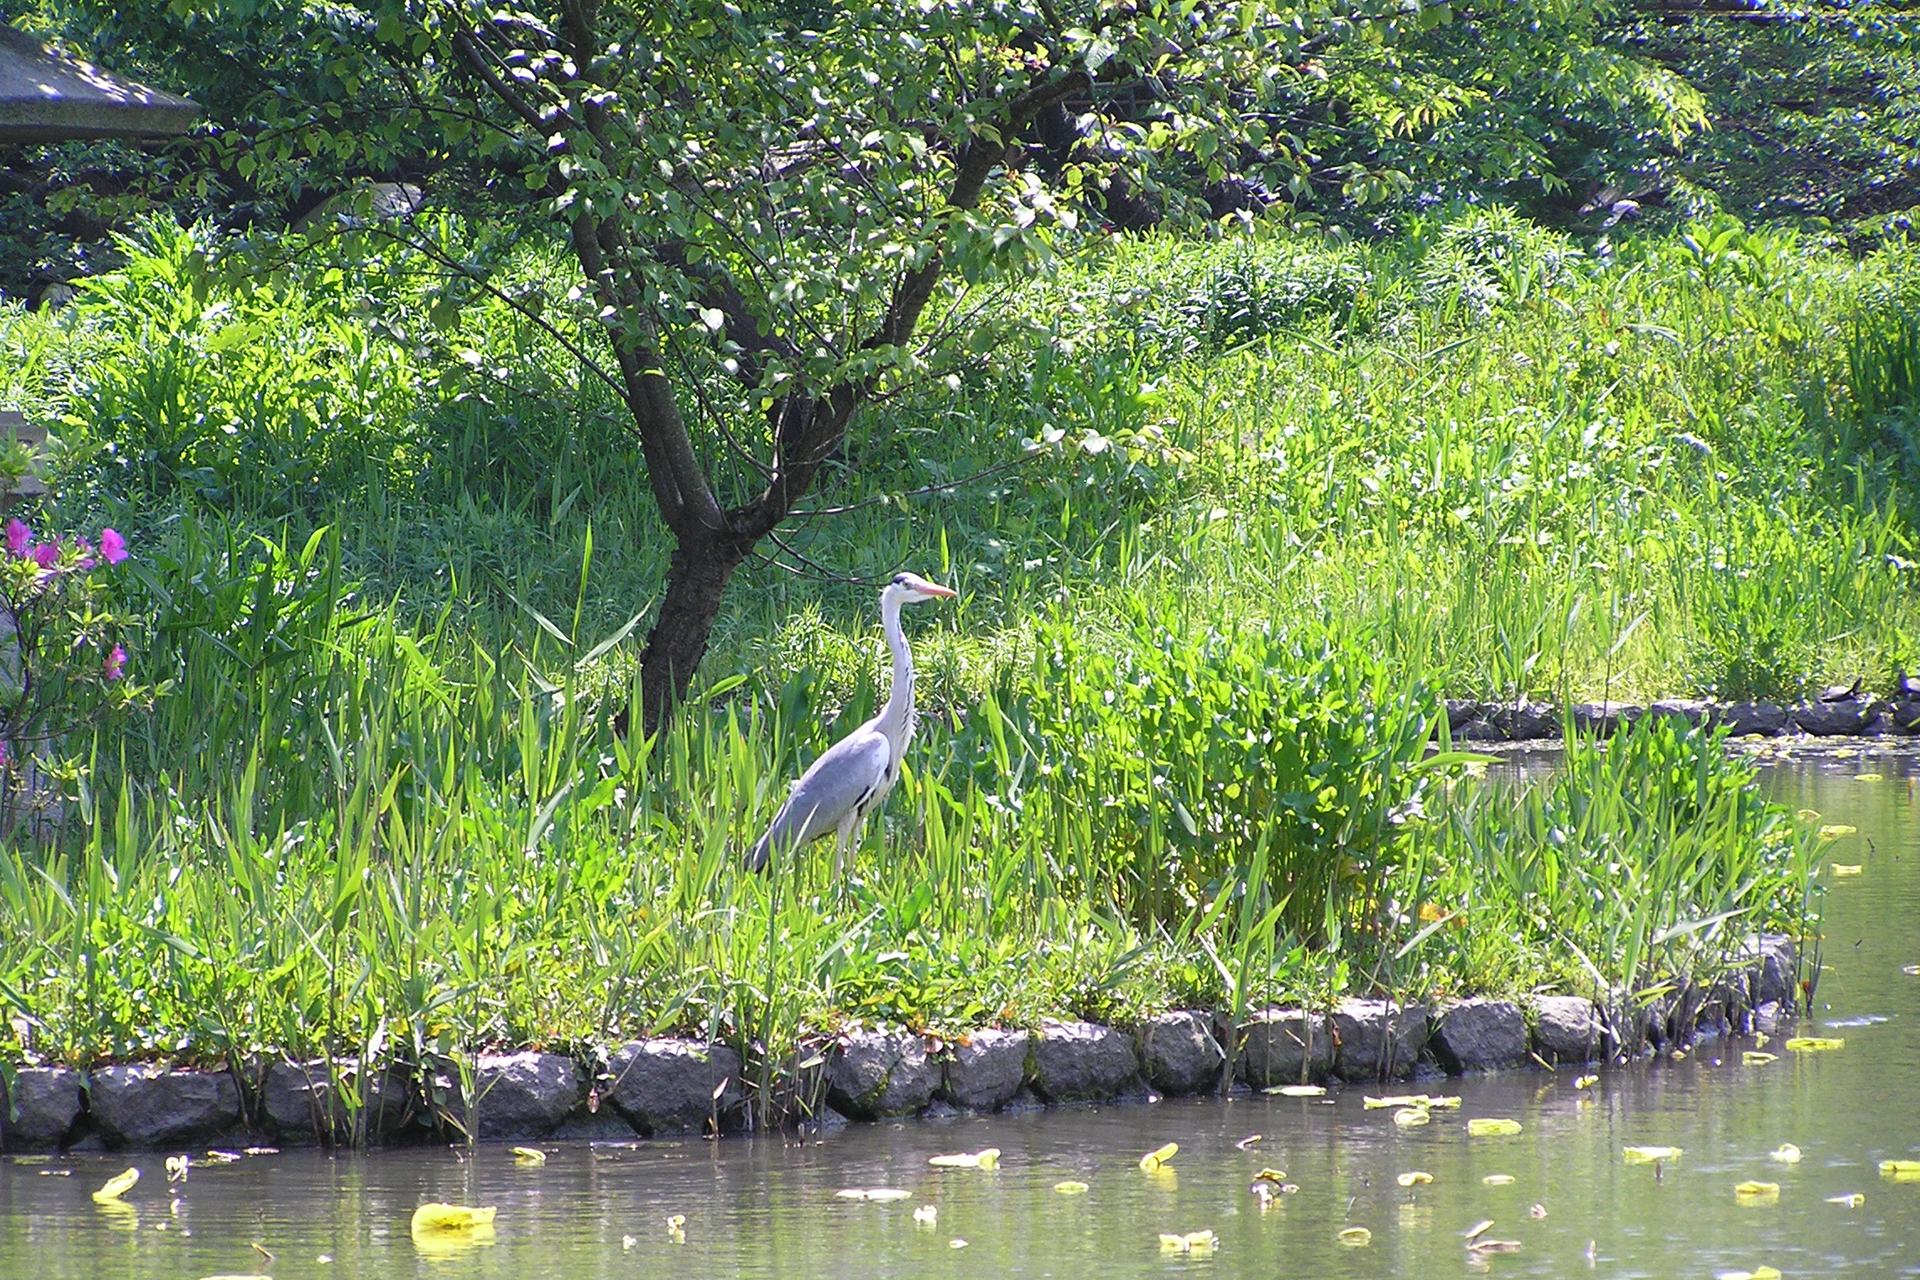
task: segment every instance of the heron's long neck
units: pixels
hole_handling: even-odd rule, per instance
[[[890,697],[882,715],[882,727],[898,750],[911,730],[914,687],[914,670],[908,645],[902,630],[900,616],[901,602],[890,595],[882,600],[882,618],[884,631],[893,657],[893,675]]]

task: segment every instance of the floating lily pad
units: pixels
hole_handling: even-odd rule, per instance
[[[1794,1144],[1786,1143],[1769,1154],[1769,1158],[1777,1162],[1787,1164],[1797,1164],[1802,1160],[1803,1155],[1800,1149]]]
[[[1845,1044],[1844,1038],[1824,1037],[1798,1037],[1786,1040],[1784,1047],[1791,1052],[1817,1052],[1841,1050]]]
[[[1350,1247],[1361,1247],[1370,1244],[1372,1232],[1367,1228],[1355,1226],[1343,1229],[1339,1234],[1338,1240],[1342,1245]]]
[[[1683,1154],[1683,1149],[1673,1146],[1652,1145],[1648,1146],[1633,1146],[1622,1149],[1627,1164],[1644,1164],[1679,1160]]]
[[[1140,1158],[1139,1167],[1150,1172],[1161,1168],[1170,1162],[1179,1151],[1178,1143],[1170,1142]]]
[[[1089,1184],[1081,1181],[1067,1180],[1056,1183],[1053,1188],[1057,1193],[1069,1195],[1086,1193],[1089,1189]]]
[[[1216,1246],[1217,1240],[1211,1229],[1183,1234],[1161,1233],[1159,1239],[1162,1251],[1169,1253],[1185,1253],[1200,1254],[1211,1253]]]
[[[1516,1180],[1514,1176],[1509,1174],[1490,1174],[1482,1178],[1483,1185],[1494,1187],[1508,1186],[1513,1184]]]
[[[996,1169],[1001,1149],[995,1148],[988,1148],[976,1153],[939,1155],[929,1158],[929,1164],[934,1167],[949,1168],[967,1168]]]
[[[1743,1181],[1734,1188],[1736,1199],[1744,1203],[1756,1204],[1777,1201],[1780,1194],[1780,1187],[1778,1183],[1755,1181]]]
[[[92,1193],[93,1200],[99,1203],[106,1204],[116,1202],[138,1183],[140,1176],[138,1168],[130,1168],[108,1180],[100,1189]]]
[[[544,1165],[548,1159],[546,1153],[537,1149],[528,1147],[513,1147],[510,1152],[516,1157],[516,1162],[523,1165],[536,1166]]]
[[[1742,1053],[1742,1063],[1748,1065],[1764,1065],[1778,1060],[1778,1055],[1758,1050],[1747,1050]]]
[[[1424,1107],[1407,1107],[1395,1112],[1393,1118],[1396,1124],[1402,1126],[1418,1126],[1430,1123],[1431,1117],[1429,1110]]]
[[[432,1233],[474,1231],[493,1226],[497,1211],[495,1207],[473,1207],[446,1203],[432,1202],[418,1206],[411,1218],[410,1230],[415,1236]]]
[[[1826,1198],[1827,1203],[1839,1205],[1850,1208],[1856,1208],[1862,1206],[1867,1198],[1861,1193],[1850,1193]]]
[[[1469,1120],[1467,1128],[1470,1136],[1508,1136],[1522,1133],[1522,1125],[1518,1121],[1508,1118],[1475,1118]]]
[[[1577,1078],[1574,1083],[1574,1089],[1579,1090],[1586,1090],[1597,1084],[1599,1080],[1598,1074],[1587,1074]]]
[[[1323,1086],[1304,1084],[1292,1084],[1264,1088],[1263,1092],[1287,1097],[1306,1098],[1323,1096],[1328,1092]]]
[[[1842,864],[1834,863],[1829,866],[1834,877],[1848,877],[1861,875],[1865,867],[1861,864]]]
[[[1397,1176],[1398,1185],[1404,1188],[1433,1183],[1433,1177],[1430,1173],[1423,1171],[1411,1171],[1402,1173]]]

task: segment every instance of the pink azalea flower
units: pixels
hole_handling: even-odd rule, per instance
[[[5,528],[8,550],[13,557],[18,558],[26,556],[32,543],[32,533],[30,528],[17,518],[10,518],[6,523]]]
[[[34,545],[27,554],[42,568],[50,570],[55,567],[60,555],[60,549],[57,542],[47,542]]]
[[[116,681],[122,678],[128,655],[122,646],[116,644],[111,650],[104,663],[104,671],[106,679],[110,681]]]
[[[101,529],[99,542],[101,555],[109,565],[117,565],[129,557],[125,537],[110,527]]]

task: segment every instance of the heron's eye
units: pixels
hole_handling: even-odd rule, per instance
[[[894,585],[907,586],[907,576],[903,573],[896,576],[893,580]]]

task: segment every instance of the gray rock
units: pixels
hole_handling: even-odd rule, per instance
[[[1679,720],[1690,726],[1697,726],[1711,722],[1713,712],[1711,704],[1703,700],[1685,699],[1664,699],[1653,702],[1648,709],[1648,716]]]
[[[1619,729],[1629,726],[1645,714],[1645,709],[1639,705],[1607,701],[1606,702],[1578,704],[1571,708],[1570,715],[1576,730],[1597,736],[1610,736]]]
[[[1890,705],[1883,714],[1888,732],[1902,734],[1911,734],[1920,733],[1920,701],[1899,701]]]
[[[1494,742],[1507,741],[1508,737],[1501,729],[1487,719],[1481,718],[1469,722],[1456,732],[1455,736],[1463,741],[1487,741]]]
[[[942,1080],[941,1064],[929,1057],[922,1037],[912,1032],[851,1032],[829,1049],[825,1066],[829,1103],[855,1119],[875,1119],[888,1116],[914,1115],[925,1109]]]
[[[1256,1089],[1290,1084],[1323,1082],[1332,1069],[1334,1039],[1324,1019],[1300,1009],[1269,1008],[1256,1013],[1240,1032],[1241,1049],[1236,1068],[1239,1080]]]
[[[1450,731],[1457,732],[1473,721],[1481,718],[1481,706],[1477,701],[1458,699],[1445,699],[1444,704]]]
[[[1870,719],[1878,714],[1878,708],[1872,701],[1848,700],[1836,702],[1804,702],[1792,708],[1791,717],[1793,724],[1804,732],[1817,736],[1847,736],[1860,734]]]
[[[302,1063],[276,1062],[270,1066],[260,1081],[260,1110],[279,1138],[286,1141],[352,1142],[357,1119],[364,1139],[377,1142],[393,1135],[414,1118],[416,1110],[408,1078],[397,1070],[374,1070],[364,1082],[360,1081],[357,1061],[336,1062],[331,1082],[325,1059]],[[363,1114],[357,1117],[353,1106],[356,1101]]]
[[[1787,711],[1777,705],[1761,703],[1735,703],[1716,707],[1712,722],[1726,727],[1731,737],[1755,735],[1771,737],[1784,733],[1790,720]]]
[[[1527,1030],[1521,1010],[1513,1002],[1473,998],[1448,1005],[1440,1013],[1430,1042],[1440,1063],[1450,1074],[1499,1069],[1517,1065],[1526,1059],[1528,1048]]]
[[[745,1104],[740,1082],[742,1060],[732,1048],[723,1044],[701,1045],[667,1038],[628,1042],[615,1053],[607,1069],[610,1082],[604,1097],[638,1132],[649,1136],[665,1132],[699,1131],[711,1119],[721,1123]]]
[[[1535,1016],[1533,1043],[1538,1055],[1552,1063],[1585,1063],[1594,1060],[1601,1055],[1602,1023],[1597,1009],[1592,1001],[1583,997],[1546,995],[1533,997],[1529,1002]]]
[[[1111,1028],[1089,1023],[1047,1021],[1034,1037],[1032,1086],[1046,1103],[1112,1099],[1139,1078],[1139,1064],[1131,1038]]]
[[[1400,1006],[1384,1000],[1344,1000],[1333,1011],[1330,1020],[1335,1042],[1333,1071],[1344,1080],[1353,1082],[1402,1079],[1411,1075],[1428,1038],[1428,1015],[1425,1006]]]
[[[1777,1033],[1786,1023],[1789,1016],[1779,1002],[1769,1001],[1761,1004],[1754,1011],[1753,1026],[1755,1031],[1770,1035]]]
[[[125,1065],[104,1067],[92,1073],[88,1109],[94,1125],[111,1147],[157,1148],[217,1139],[239,1129],[242,1123],[240,1093],[232,1072],[177,1070],[155,1065]]]
[[[51,1149],[60,1146],[82,1109],[82,1076],[76,1069],[56,1067],[22,1067],[15,1074],[10,1092],[0,1087],[0,1150],[23,1151]]]
[[[1211,1017],[1200,1013],[1180,1011],[1167,1013],[1148,1020],[1140,1030],[1140,1054],[1148,1084],[1168,1095],[1196,1094],[1209,1090],[1217,1084],[1227,1057],[1213,1034]]]
[[[956,1106],[980,1110],[998,1110],[1010,1102],[1025,1082],[1031,1035],[1025,1030],[984,1029],[970,1033],[955,1046],[946,1064],[942,1096]]]
[[[608,1142],[631,1141],[636,1135],[636,1130],[619,1112],[609,1105],[602,1104],[598,1111],[590,1111],[584,1100],[547,1137],[547,1141],[564,1142]]]
[[[470,1118],[466,1126],[482,1141],[547,1137],[569,1114],[581,1098],[581,1076],[572,1057],[530,1051],[508,1055],[481,1055],[475,1070],[473,1109],[478,1119]]]
[[[1523,700],[1510,704],[1499,704],[1488,709],[1487,719],[1510,740],[1522,741],[1554,738],[1561,735],[1557,716],[1552,707]]]
[[[1756,1009],[1770,1002],[1791,1010],[1797,1002],[1797,945],[1787,934],[1748,935],[1742,944],[1740,955],[1745,960],[1746,990],[1749,1003]]]

